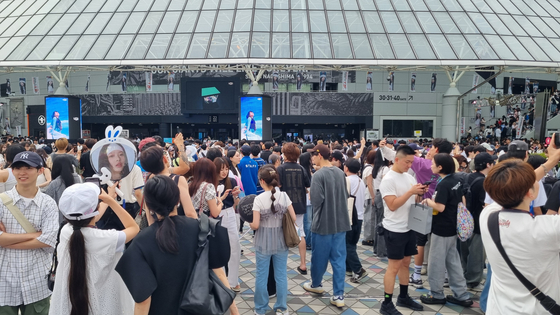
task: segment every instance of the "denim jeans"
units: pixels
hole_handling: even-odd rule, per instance
[[[312,220],[313,216],[312,207],[311,205],[307,205],[306,212],[304,215],[304,227],[306,246],[312,247],[312,239],[311,234],[312,236],[311,228]]]
[[[315,287],[321,285],[325,271],[326,273],[328,262],[330,261],[333,271],[333,296],[344,296],[345,276],[346,246],[346,232],[339,232],[341,233],[326,235],[321,235],[314,233],[312,237],[313,246],[311,260],[311,270],[312,286]]]
[[[254,298],[255,310],[257,314],[265,314],[268,310],[269,294],[267,288],[270,261],[272,257],[273,262],[277,293],[277,299],[273,309],[275,310],[279,309],[283,311],[287,311],[287,294],[288,290],[287,285],[287,268],[288,250],[272,255],[265,255],[256,250],[256,269],[255,292]]]
[[[484,312],[486,312],[488,299],[489,291],[491,284],[491,279],[492,273],[490,264],[488,262],[487,267],[487,275],[486,280],[483,291],[481,292],[480,299],[480,309]]]
[[[351,271],[357,274],[362,268],[357,252],[357,244],[359,240],[362,226],[362,220],[357,220],[357,222],[352,225],[352,230],[346,232],[346,250],[347,254],[346,263],[346,271]]]

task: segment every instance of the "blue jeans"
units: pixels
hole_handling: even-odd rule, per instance
[[[312,236],[311,227],[313,215],[312,208],[312,206],[308,204],[306,209],[307,211],[304,215],[304,227],[306,246],[312,247],[312,239],[311,234]]]
[[[272,255],[265,255],[256,250],[256,270],[255,293],[254,298],[255,310],[257,314],[265,314],[269,308],[268,306],[269,298],[267,287],[270,261],[273,260],[274,274],[276,285],[277,300],[274,306],[274,310],[279,309],[283,311],[287,311],[287,294],[288,290],[287,285],[287,267],[288,249],[287,251]]]
[[[326,271],[329,260],[333,270],[333,296],[343,296],[344,294],[346,261],[346,232],[341,232],[341,233],[326,235],[312,234],[312,240],[313,244],[311,260],[311,270],[312,286],[316,287],[322,284],[323,276]]]
[[[484,312],[486,312],[489,292],[490,287],[491,283],[491,279],[492,273],[490,264],[488,262],[487,267],[487,275],[486,280],[483,291],[481,292],[480,299],[480,309]]]

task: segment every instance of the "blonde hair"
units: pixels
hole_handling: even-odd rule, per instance
[[[55,147],[56,147],[58,151],[66,151],[66,150],[68,146],[68,140],[65,138],[60,138],[55,141]]]

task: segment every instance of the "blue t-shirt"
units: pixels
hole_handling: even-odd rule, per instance
[[[258,174],[258,169],[259,167],[256,161],[255,161],[248,156],[246,156],[241,159],[238,167],[240,171],[241,175],[241,180],[243,185],[244,191],[246,195],[257,194]]]

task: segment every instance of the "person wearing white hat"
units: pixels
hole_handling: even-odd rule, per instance
[[[67,315],[72,314],[117,314],[132,315],[134,311],[134,302],[125,284],[115,270],[115,266],[121,257],[126,243],[132,240],[139,232],[139,228],[134,219],[121,206],[114,198],[116,185],[109,187],[107,193],[98,186],[92,183],[70,185],[63,193],[59,201],[59,208],[68,223],[61,228],[59,240],[56,251],[58,262],[56,273],[56,279],[50,305],[49,314]],[[94,224],[102,215],[109,205],[126,228],[122,231],[97,229]]]

